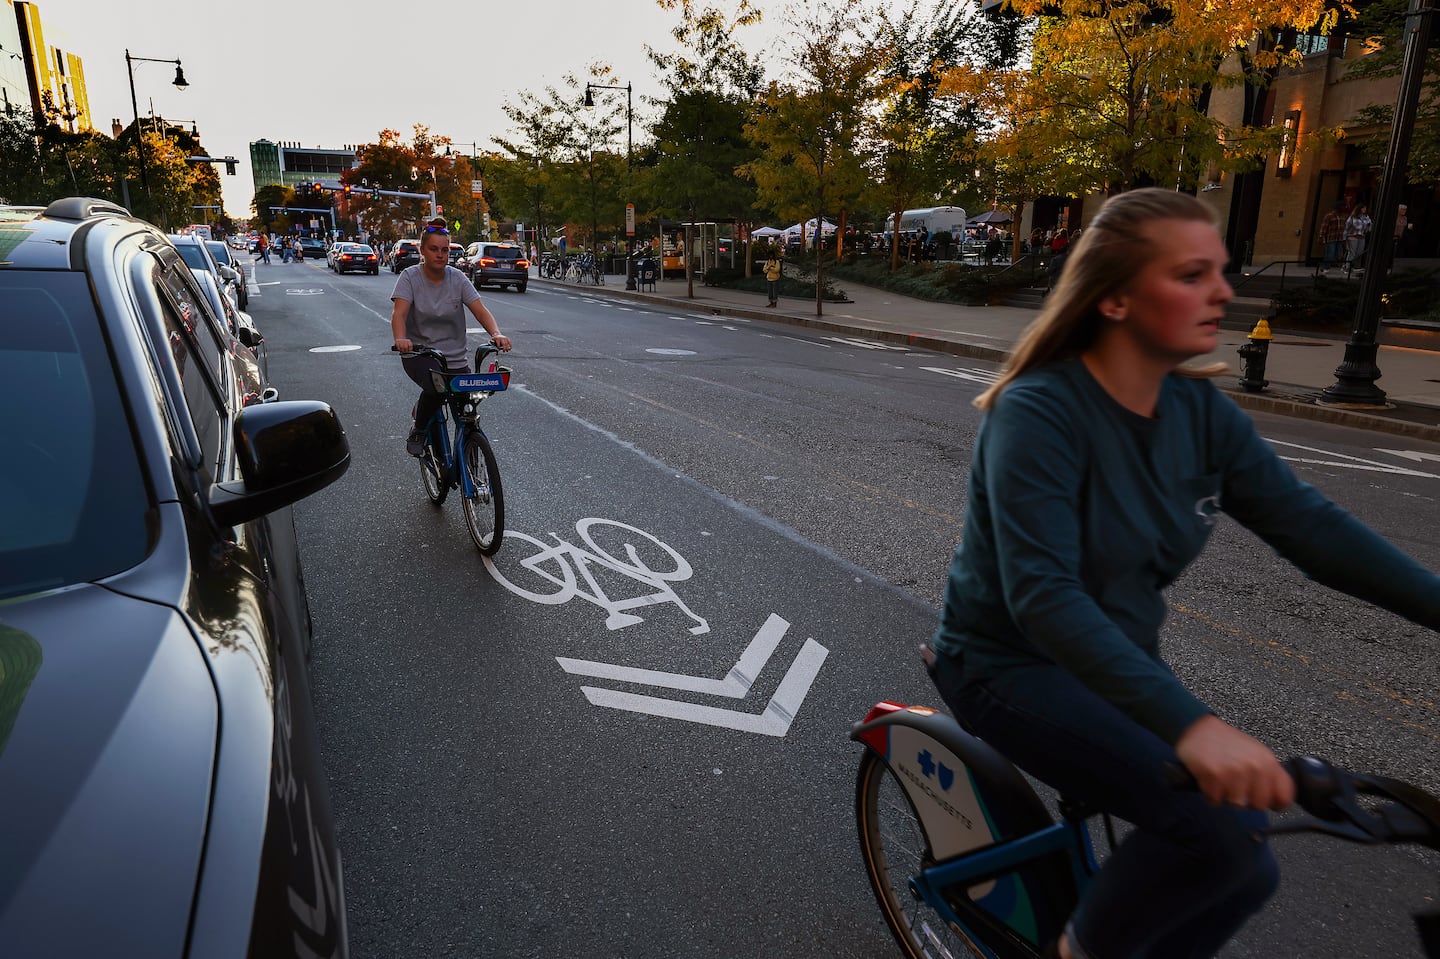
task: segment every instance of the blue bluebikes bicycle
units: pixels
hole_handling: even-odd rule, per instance
[[[429,363],[429,389],[444,395],[445,400],[427,425],[425,448],[419,457],[422,485],[431,504],[440,509],[452,489],[460,491],[467,530],[479,551],[486,556],[494,555],[502,544],[504,532],[504,501],[499,466],[489,441],[478,421],[478,406],[493,393],[507,389],[512,370],[498,364],[499,348],[492,342],[476,349],[474,373],[448,374],[443,354],[427,348],[401,355],[407,360],[418,358]]]
[[[1089,827],[1095,811],[1062,800],[1057,822],[1024,777],[994,749],[964,730],[952,717],[928,708],[881,702],[853,730],[850,737],[866,746],[857,774],[856,815],[863,859],[877,902],[903,954],[911,959],[982,957],[989,959],[1034,959],[1057,938],[1097,865]],[[1297,804],[1311,817],[1274,823],[1270,833],[1315,832],[1365,844],[1417,844],[1440,850],[1440,799],[1410,784],[1387,778],[1346,772],[1311,756],[1285,761],[1297,787]],[[1440,911],[1415,916],[1426,956],[1440,957]],[[1186,774],[1176,768],[1177,789]]]

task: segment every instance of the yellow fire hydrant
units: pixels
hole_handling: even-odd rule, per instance
[[[1239,348],[1238,352],[1242,359],[1242,376],[1238,384],[1247,392],[1260,392],[1269,385],[1265,377],[1268,349],[1273,336],[1267,320],[1262,318],[1257,323],[1248,338],[1249,342]]]

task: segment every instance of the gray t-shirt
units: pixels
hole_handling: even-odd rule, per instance
[[[399,274],[391,299],[405,299],[412,304],[406,320],[406,335],[419,347],[430,347],[444,354],[450,367],[461,367],[467,363],[466,322],[468,304],[481,298],[465,274],[447,265],[444,279],[436,284],[425,277],[423,263],[407,267]]]

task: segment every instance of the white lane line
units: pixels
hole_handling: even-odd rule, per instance
[[[1279,454],[1282,459],[1314,465],[1319,465],[1425,478],[1440,478],[1440,475],[1409,469],[1320,448],[1311,447],[1291,442],[1275,440],[1265,437],[1272,444],[1338,458],[1337,460],[1322,460],[1299,457],[1292,457]]]

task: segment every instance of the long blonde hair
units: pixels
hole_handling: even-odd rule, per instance
[[[998,380],[973,401],[975,406],[987,411],[1011,381],[1027,371],[1046,364],[1080,355],[1097,340],[1102,326],[1098,303],[1126,285],[1153,257],[1154,243],[1141,229],[1155,220],[1178,220],[1217,223],[1213,209],[1192,195],[1155,188],[1143,188],[1110,197],[1086,226],[1079,240],[1072,242],[1059,283],[1047,299],[1039,315],[1024,331]],[[1190,371],[1198,375],[1214,375],[1216,367]]]

